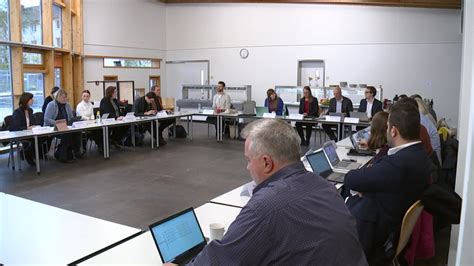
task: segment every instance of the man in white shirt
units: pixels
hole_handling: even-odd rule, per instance
[[[213,108],[215,113],[219,113],[224,112],[231,109],[231,97],[224,92],[225,87],[225,83],[223,81],[219,81],[217,87],[217,93],[214,95],[213,100],[212,108]],[[216,136],[217,134],[217,121],[215,117],[208,117],[206,120],[207,122],[215,125],[216,131]]]
[[[375,98],[377,91],[375,87],[371,86],[367,86],[365,90],[365,98],[361,100],[359,105],[358,112],[365,112],[370,121],[374,115],[378,112],[384,111],[383,110],[383,106],[382,102]],[[359,131],[366,127],[363,126],[357,126],[357,131]]]

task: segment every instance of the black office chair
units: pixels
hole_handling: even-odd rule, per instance
[[[14,153],[16,149],[18,151],[16,152],[20,155],[19,157],[19,170],[21,170],[21,160],[20,156],[25,156],[23,147],[19,141],[9,141],[11,142],[3,143],[5,146],[9,145],[10,147],[8,160],[7,167],[10,168],[10,161],[12,164],[12,170],[15,170],[15,160]],[[13,122],[13,118],[12,115],[9,115],[4,118],[2,129],[3,130],[9,131]]]

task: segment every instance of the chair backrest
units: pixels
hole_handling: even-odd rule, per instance
[[[34,117],[36,121],[36,123],[42,126],[43,126],[44,122],[44,116],[43,112],[37,112],[33,114]]]
[[[2,126],[2,130],[8,131],[9,129],[10,131],[10,128],[13,122],[13,118],[12,115],[7,115],[9,116],[4,117],[3,125]]]
[[[413,229],[419,218],[424,207],[421,203],[421,202],[422,201],[418,200],[408,209],[404,216],[401,227],[399,240],[395,257],[397,257],[405,247],[409,240],[411,236]]]

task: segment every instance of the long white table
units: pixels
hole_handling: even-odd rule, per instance
[[[140,229],[130,227],[87,216],[14,196],[2,193],[0,201],[0,262],[6,265],[65,265],[132,235],[138,233]]]
[[[242,195],[241,194],[242,190],[243,190],[245,185],[244,185],[234,189],[215,198],[209,201],[213,203],[227,205],[242,208],[247,204],[250,199],[250,196]]]
[[[144,233],[124,243],[95,256],[79,264],[80,265],[160,265],[163,263],[160,257],[151,234],[149,231]],[[226,229],[235,219],[240,212],[240,208],[233,207],[210,203],[207,203],[195,209],[196,215],[204,235],[209,238],[210,237],[209,228],[209,224],[214,223],[222,223],[226,225]]]

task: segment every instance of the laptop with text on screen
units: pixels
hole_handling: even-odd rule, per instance
[[[206,240],[203,234],[193,208],[189,208],[183,211],[151,225],[149,227],[161,258],[164,263],[171,262],[177,264],[184,264],[190,261],[203,249],[206,244]]]
[[[333,172],[333,171],[330,164],[325,155],[323,150],[319,150],[314,153],[310,154],[306,156],[309,163],[313,171],[313,172],[317,173],[329,181],[335,182],[338,183],[344,183],[344,178],[345,174],[341,173]]]

